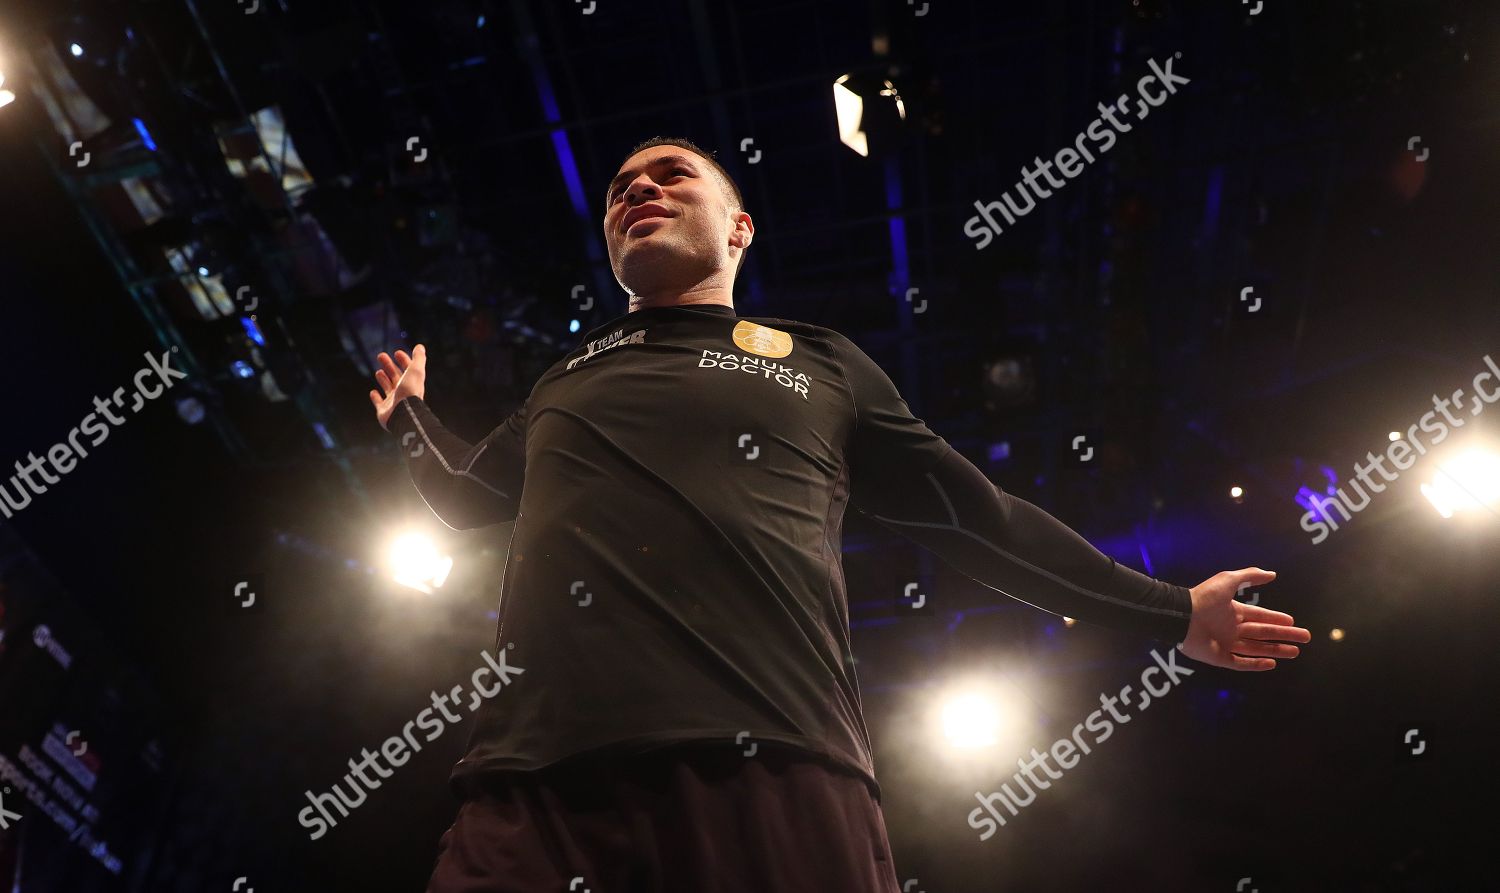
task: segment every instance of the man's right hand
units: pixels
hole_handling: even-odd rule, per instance
[[[426,350],[422,344],[416,344],[411,355],[401,350],[396,351],[394,358],[382,351],[377,357],[378,368],[375,377],[383,393],[372,389],[368,394],[374,406],[379,424],[388,430],[388,424],[396,405],[407,397],[424,398],[425,382]]]

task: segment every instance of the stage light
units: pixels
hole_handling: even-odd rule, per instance
[[[241,325],[246,335],[257,345],[264,347],[266,343],[264,336],[257,323],[254,319],[248,316],[242,316],[240,320]]]
[[[991,410],[1013,409],[1025,407],[1034,401],[1037,391],[1037,381],[1032,356],[1024,354],[997,356],[984,362],[981,386],[985,407]]]
[[[76,58],[81,58],[84,53],[84,49],[76,42],[70,44],[69,49],[72,56]]]
[[[255,370],[250,364],[243,361],[236,361],[231,365],[231,370],[235,376],[241,379],[249,379],[255,377]]]
[[[7,89],[0,89],[0,108],[8,105],[15,100],[15,93]],[[5,76],[3,72],[0,72],[0,88],[3,88],[5,81]]]
[[[569,321],[569,333],[577,333],[580,329],[580,322],[576,318]]]
[[[1336,642],[1341,641],[1345,638],[1345,631],[1341,628],[1334,628],[1329,632],[1329,637],[1331,640]]]
[[[955,749],[968,750],[994,746],[997,742],[1000,723],[999,710],[994,700],[983,693],[970,691],[950,696],[944,703],[941,714],[943,734],[949,745]]]
[[[862,156],[869,157],[873,148],[878,153],[894,146],[905,118],[904,103],[891,80],[860,74],[847,74],[838,78],[833,85],[834,99],[840,140]]]
[[[1397,441],[1401,439],[1401,433],[1397,431],[1391,431],[1388,435],[1389,441],[1393,442]]]
[[[387,562],[393,579],[401,584],[425,593],[431,594],[445,583],[453,564],[452,558],[441,554],[435,543],[428,537],[419,533],[409,532],[395,538],[390,545]]]
[[[206,409],[204,405],[198,398],[189,396],[177,400],[175,404],[176,411],[180,419],[188,425],[196,425],[201,423],[206,416]]]
[[[269,207],[282,208],[288,195],[297,206],[315,182],[304,164],[288,130],[280,106],[258,109],[249,116],[254,131],[245,129],[243,119],[216,126],[219,145],[229,170],[234,177],[246,180],[256,199]]]
[[[1474,449],[1437,465],[1438,470],[1430,482],[1422,484],[1420,490],[1444,519],[1451,518],[1460,513],[1482,510],[1494,513],[1500,508],[1500,455],[1479,449]]]
[[[1065,627],[1072,628],[1077,622],[1075,618],[1068,617],[1064,616],[1063,619]]]
[[[158,147],[144,122],[139,118],[133,118],[132,122],[145,147],[152,152],[158,151]]]

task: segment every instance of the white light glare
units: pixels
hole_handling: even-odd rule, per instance
[[[1440,464],[1431,482],[1422,484],[1420,489],[1443,518],[1452,518],[1456,513],[1478,510],[1494,511],[1500,504],[1500,455],[1491,452],[1475,449]]]
[[[833,88],[840,140],[861,155],[869,157],[867,136],[859,129],[863,112],[863,100],[860,96],[844,85],[850,76],[846,74],[836,80]]]
[[[396,538],[391,544],[388,555],[388,563],[394,581],[411,588],[430,594],[443,585],[452,569],[453,560],[450,556],[442,555],[432,540],[428,537],[419,533],[407,533]]]
[[[967,750],[992,746],[997,743],[1000,720],[998,708],[993,699],[977,692],[969,692],[951,696],[944,704],[941,713],[941,722],[944,735],[948,743],[954,748]]]
[[[868,136],[861,128],[863,116],[863,98],[845,85],[851,76],[847,74],[838,78],[833,86],[837,121],[841,141],[862,156],[869,157]],[[900,97],[894,85],[888,80],[883,80],[879,95],[894,98],[899,119],[905,120],[904,102]]]
[[[80,58],[84,53],[84,49],[77,43],[75,42],[70,44],[69,48],[71,53],[75,58]]]
[[[14,101],[16,97],[15,93],[6,89],[0,89],[0,108],[8,105]],[[4,74],[0,72],[0,87],[3,87],[5,80]]]

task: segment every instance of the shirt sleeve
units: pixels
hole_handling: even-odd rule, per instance
[[[932,551],[955,569],[986,586],[1051,613],[1123,631],[1140,633],[1175,644],[1185,639],[1192,610],[1188,589],[1155,579],[1116,562],[1047,512],[996,487],[982,472],[912,414],[886,373],[848,339],[839,335],[832,341],[854,399],[856,419],[849,445],[851,503],[864,514]]]
[[[524,478],[528,404],[524,404],[477,444],[470,444],[446,429],[421,398],[408,397],[396,405],[388,429],[399,439],[414,486],[431,509],[449,528],[468,529],[511,521],[517,517]]]

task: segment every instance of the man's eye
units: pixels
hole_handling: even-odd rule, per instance
[[[624,190],[623,186],[616,188],[609,196],[609,201],[611,204],[618,200],[622,195]],[[679,174],[689,176],[693,174],[688,170],[680,167],[669,170],[669,174],[674,176]]]

